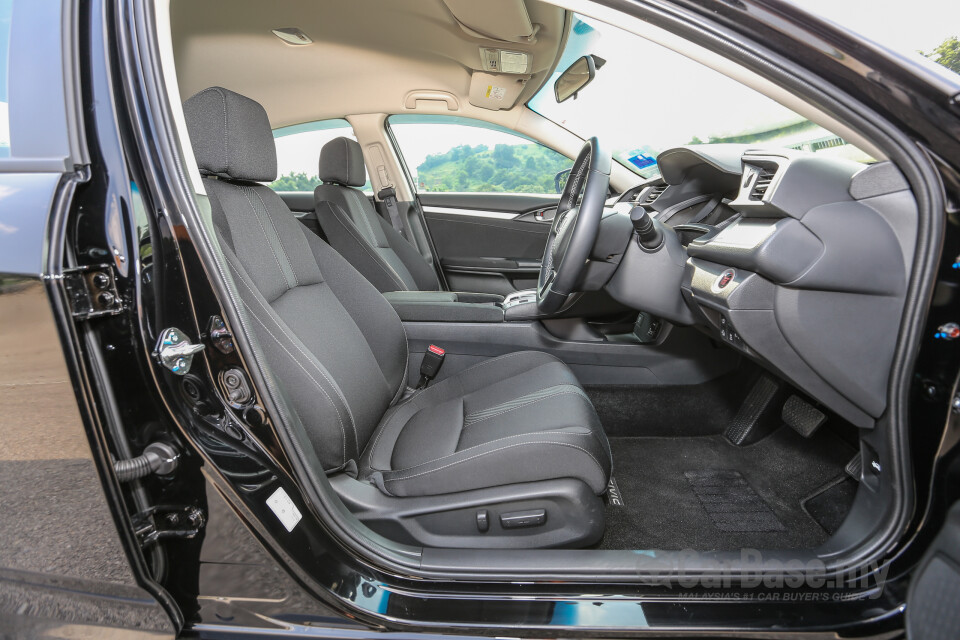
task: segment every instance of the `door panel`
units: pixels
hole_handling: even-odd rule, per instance
[[[506,294],[516,290],[535,287],[552,215],[558,200],[558,196],[502,193],[428,193],[418,194],[424,214],[444,271],[451,289]]]
[[[557,181],[571,166],[570,158],[538,141],[507,128],[485,121],[449,115],[402,114],[388,117],[388,130],[401,157],[406,176],[417,195],[444,275],[451,289],[504,294],[535,287],[550,224],[560,197],[555,192]]]

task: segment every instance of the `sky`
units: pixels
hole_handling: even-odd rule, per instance
[[[552,98],[552,82],[548,84],[543,96],[530,104],[584,137],[596,135],[624,154],[643,147],[658,151],[688,142],[694,135],[702,139],[798,120],[798,116],[773,101],[716,72],[635,35],[601,23],[593,23],[598,33],[583,38],[583,49],[607,59],[593,83],[576,99],[557,105]],[[885,0],[797,0],[796,4],[896,50],[913,55],[918,50],[931,50],[949,36],[960,35],[960,0],[912,0],[908,2]],[[450,129],[434,125],[408,125],[395,131],[409,168],[414,169],[431,153],[441,153],[459,144],[527,143],[497,132],[450,125]],[[319,148],[324,140],[343,133],[326,131],[309,136],[288,136],[277,141],[281,175],[293,170],[315,175]]]
[[[794,4],[857,32],[893,49],[903,52],[929,51],[949,36],[960,36],[960,2],[953,0],[911,0],[907,2],[887,0],[796,0]]]
[[[583,137],[595,135],[624,155],[643,148],[655,152],[690,142],[695,137],[702,140],[776,128],[802,119],[784,107],[729,78],[661,46],[599,21],[587,19],[583,29],[573,28],[560,69],[585,52],[601,56],[606,62],[597,72],[595,80],[576,99],[557,104],[552,95],[552,81],[531,102],[530,107]],[[798,0],[798,5],[901,52],[917,56],[916,49],[931,50],[950,35],[960,35],[960,0],[911,0],[908,4],[886,0]]]

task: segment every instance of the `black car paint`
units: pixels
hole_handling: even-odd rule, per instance
[[[168,205],[170,184],[153,172],[159,151],[135,143],[163,133],[141,91],[124,91],[119,79],[138,87],[138,64],[129,56],[130,39],[142,37],[147,14],[143,6],[90,2],[83,11],[86,55],[83,76],[89,144],[98,148],[89,176],[74,194],[68,240],[79,264],[97,262],[115,239],[130,263],[117,279],[127,312],[74,327],[56,282],[57,262],[48,264],[49,292],[102,483],[129,561],[140,585],[161,602],[173,621],[195,637],[225,637],[240,632],[355,637],[390,628],[399,632],[531,635],[635,635],[642,631],[779,630],[827,631],[848,628],[864,636],[900,628],[908,575],[937,531],[949,505],[958,498],[956,441],[941,440],[955,390],[960,346],[933,337],[937,326],[960,317],[956,298],[960,272],[952,267],[960,247],[957,212],[950,213],[942,252],[929,247],[931,258],[939,257],[938,281],[910,384],[910,451],[919,491],[909,534],[892,558],[887,581],[878,598],[823,602],[812,591],[793,592],[789,604],[776,589],[756,589],[750,602],[718,598],[716,592],[689,590],[679,599],[656,585],[509,584],[420,580],[391,574],[356,559],[335,540],[303,498],[270,420],[236,413],[218,398],[215,372],[227,365],[246,368],[238,353],[220,354],[208,347],[192,370],[200,401],[175,377],[154,364],[149,355],[160,328],[176,325],[200,341],[210,316],[222,314],[182,217]],[[784,56],[842,86],[939,157],[942,181],[951,187],[960,184],[960,133],[951,95],[916,79],[908,63],[881,54],[850,36],[798,13],[789,4],[733,1],[686,3],[688,9],[747,37],[763,39]],[[154,437],[174,439],[189,453],[174,478],[146,480],[144,489],[153,502],[199,505],[211,514],[205,537],[164,545],[168,566],[178,568],[156,581],[131,532],[128,514],[141,508],[129,487],[120,487],[111,475],[107,431],[111,419],[125,430],[135,452]],[[282,483],[306,516],[295,534],[288,535],[262,503],[263,492]],[[227,459],[275,479],[248,492],[238,477],[217,471]],[[235,441],[227,422],[249,441],[251,434],[265,446],[252,448]],[[835,42],[844,55],[845,64],[823,50],[822,42]],[[51,224],[51,256],[63,247]],[[100,602],[113,613],[122,608],[102,594]],[[108,34],[98,29],[104,9]],[[17,274],[16,264],[3,269]]]

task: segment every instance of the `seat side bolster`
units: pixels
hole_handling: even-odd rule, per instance
[[[377,249],[364,239],[363,235],[352,220],[337,203],[318,199],[315,206],[318,220],[333,247],[359,271],[380,291],[401,291],[415,288],[412,278],[408,279],[384,258]]]

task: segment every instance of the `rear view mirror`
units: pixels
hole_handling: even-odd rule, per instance
[[[594,57],[589,54],[578,59],[567,68],[557,79],[554,86],[556,100],[559,104],[572,97],[576,97],[579,91],[587,85],[594,79],[597,67]]]

